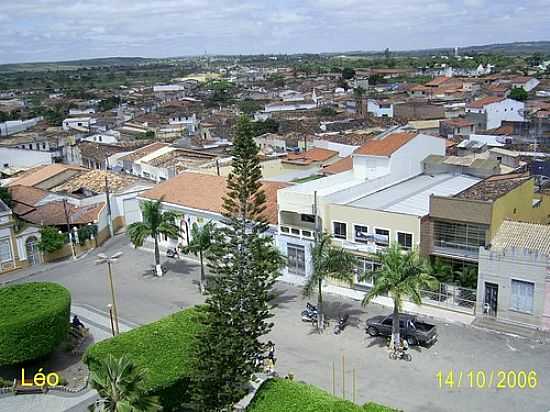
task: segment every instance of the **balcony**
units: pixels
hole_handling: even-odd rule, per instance
[[[281,224],[279,227],[279,234],[296,237],[301,239],[314,240],[314,233],[313,229],[305,228],[294,226]]]
[[[445,241],[439,240],[441,241],[434,241],[434,244],[432,246],[432,254],[441,256],[446,257],[450,257],[459,258],[463,260],[467,260],[477,262],[479,257],[479,246],[470,245],[466,245]]]

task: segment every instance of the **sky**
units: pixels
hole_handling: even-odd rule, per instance
[[[237,54],[327,52],[358,50],[401,50],[440,47],[450,47],[521,41],[550,40],[550,0],[242,0],[0,0],[0,63],[71,60],[85,58],[117,56],[166,57],[205,54]]]

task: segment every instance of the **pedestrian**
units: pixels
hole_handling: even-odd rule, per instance
[[[272,341],[268,341],[267,345],[268,353],[268,359],[270,359],[273,363],[274,366],[276,362],[275,353],[275,346],[273,342]]]

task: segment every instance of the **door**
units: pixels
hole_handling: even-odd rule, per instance
[[[485,282],[484,312],[485,314],[496,317],[497,312],[498,300],[498,285],[493,283]]]
[[[31,266],[40,263],[40,255],[37,244],[38,242],[36,237],[32,236],[31,236],[26,239],[25,244],[26,253],[27,257],[27,260]]]
[[[138,200],[135,198],[123,199],[123,208],[124,212],[125,224],[128,225],[135,222],[142,222],[141,212]]]

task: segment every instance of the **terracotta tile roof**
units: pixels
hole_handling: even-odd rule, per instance
[[[68,170],[76,170],[74,171],[86,170],[82,168],[77,166],[61,164],[53,164],[38,168],[35,171],[15,180],[16,181],[11,182],[9,186],[21,185],[22,186],[33,186],[38,184],[56,175],[64,172]]]
[[[170,146],[168,145],[170,144],[156,142],[149,145],[143,147],[134,151],[126,156],[120,158],[119,160],[126,161],[133,161],[146,156],[164,147]]]
[[[376,156],[391,156],[394,152],[417,136],[417,133],[405,132],[397,132],[386,136],[381,139],[374,139],[359,147],[353,154]]]
[[[439,76],[426,83],[425,86],[429,86],[427,87],[434,86],[439,86],[445,83],[451,79],[450,77],[444,76]]]
[[[459,193],[454,196],[455,198],[475,200],[486,201],[494,201],[518,187],[530,178],[520,173],[521,174],[498,175],[487,178],[481,181]]]
[[[20,217],[24,220],[39,225],[66,225],[66,220],[63,202],[59,201],[47,203],[36,208],[32,211]],[[73,224],[82,224],[93,223],[99,219],[99,214],[105,205],[105,202],[95,204],[86,206],[78,207],[68,204],[69,223]]]
[[[505,97],[491,96],[490,97],[486,97],[481,99],[476,100],[467,104],[468,109],[469,108],[473,108],[480,109],[487,105],[505,100],[506,99]]]
[[[103,193],[105,190],[105,177],[108,177],[110,191],[114,193],[121,191],[125,189],[138,181],[139,179],[135,177],[101,170],[90,170],[75,177],[52,189],[54,192],[65,192],[70,193],[75,192],[81,189],[85,189],[97,193]]]
[[[33,210],[35,205],[41,200],[48,195],[48,192],[44,190],[32,187],[22,186],[10,186],[9,190],[11,195],[12,201],[13,206],[12,207],[14,214],[18,215],[23,215]]]
[[[456,119],[451,119],[442,121],[441,123],[451,127],[464,127],[473,126],[474,123],[465,119],[461,118],[454,118]]]
[[[287,159],[283,161],[283,163],[302,164],[306,165],[310,164],[314,162],[322,162],[327,160],[339,154],[335,151],[321,148],[314,148],[304,152],[293,154],[288,154]]]
[[[512,221],[504,221],[501,225],[491,243],[491,249],[497,249],[501,250],[507,248],[528,249],[528,250],[541,252],[547,256],[550,256],[550,229],[550,225],[546,225],[527,223]]]
[[[148,199],[159,200],[162,198],[165,202],[179,205],[184,207],[208,211],[216,213],[222,213],[223,197],[226,191],[226,178],[222,176],[210,175],[188,172],[174,177],[165,182],[157,185],[150,190],[143,193],[141,196]],[[277,202],[277,190],[290,186],[286,183],[263,181],[262,186],[266,196],[266,208],[264,212],[265,216],[269,223],[276,224],[278,219]]]
[[[348,156],[333,163],[322,168],[322,172],[327,175],[330,175],[350,170],[353,168],[353,163],[352,156]]]

